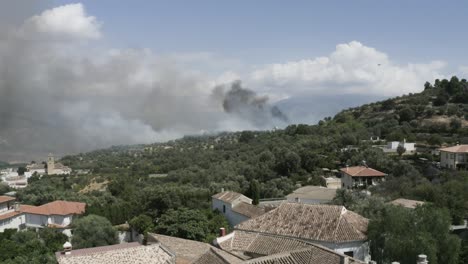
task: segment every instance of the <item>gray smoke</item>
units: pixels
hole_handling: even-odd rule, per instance
[[[251,91],[243,89],[238,82],[225,94],[224,103],[213,102],[211,78],[181,66],[170,56],[158,56],[147,50],[119,50],[96,48],[101,46],[99,24],[94,18],[82,13],[82,5],[72,5],[63,9],[46,12],[28,19],[21,23],[2,24],[7,26],[0,28],[0,160],[11,160],[42,159],[50,152],[58,155],[81,152],[113,145],[147,143],[172,139],[188,134],[196,134],[202,131],[214,131],[270,128],[279,121],[285,121],[284,115],[277,109],[269,105],[267,98],[259,97]],[[58,23],[64,16],[68,23]],[[5,7],[2,2],[0,10]]]
[[[215,98],[222,102],[223,109],[227,113],[234,114],[254,124],[258,127],[268,128],[272,124],[288,123],[288,117],[276,106],[271,105],[267,96],[259,96],[253,91],[243,87],[241,81],[236,81],[228,86],[224,85],[215,87],[213,94]]]

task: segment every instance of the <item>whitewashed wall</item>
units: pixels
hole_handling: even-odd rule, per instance
[[[4,232],[5,229],[19,229],[21,225],[25,223],[25,215],[23,214],[21,214],[14,217],[8,219],[0,220],[0,232]]]

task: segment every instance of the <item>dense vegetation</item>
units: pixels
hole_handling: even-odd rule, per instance
[[[334,117],[326,117],[315,125],[291,125],[282,130],[256,132],[250,131],[185,138],[161,144],[130,146],[118,146],[103,150],[65,157],[60,161],[76,170],[90,170],[82,173],[65,176],[32,177],[28,187],[18,192],[18,197],[22,202],[36,205],[59,199],[82,201],[87,203],[87,213],[106,217],[114,226],[129,221],[131,225],[142,232],[154,231],[177,236],[205,241],[211,240],[219,227],[228,225],[223,218],[209,210],[211,196],[222,188],[243,193],[257,199],[283,197],[300,185],[323,185],[323,168],[337,169],[346,165],[359,165],[364,159],[369,166],[389,174],[385,183],[370,189],[372,197],[358,192],[340,191],[335,201],[371,219],[370,237],[376,241],[373,252],[379,260],[397,260],[403,263],[414,263],[413,256],[404,257],[415,252],[398,249],[418,245],[414,250],[424,250],[429,256],[430,263],[461,263],[467,255],[467,242],[456,237],[448,235],[449,224],[460,224],[467,217],[468,199],[468,173],[464,171],[450,171],[441,169],[431,162],[439,159],[431,154],[430,150],[445,145],[468,142],[468,83],[455,77],[449,80],[436,80],[434,84],[426,83],[421,93],[407,95],[342,111]],[[386,140],[408,140],[428,149],[426,153],[410,155],[386,154],[368,139],[376,136]],[[385,202],[401,197],[429,202],[428,208],[411,212],[390,208]],[[428,224],[409,225],[419,219],[429,219],[440,216],[440,222]],[[382,234],[396,238],[389,242],[382,243]],[[450,242],[452,258],[443,253]],[[444,234],[435,234],[432,230],[437,230]],[[431,230],[433,224],[438,228]]]

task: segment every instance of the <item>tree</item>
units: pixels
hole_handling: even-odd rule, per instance
[[[441,145],[442,143],[442,137],[438,134],[431,134],[431,135],[428,140],[428,143],[432,145]]]
[[[103,246],[117,244],[118,242],[117,232],[113,227],[109,220],[101,216],[95,215],[89,215],[82,218],[77,219],[72,223],[74,230],[72,239],[72,243],[73,247],[78,249],[83,248]]]
[[[255,137],[255,136],[254,132],[250,131],[242,131],[240,136],[239,138],[239,142],[244,143],[248,143],[254,139]]]
[[[18,167],[17,171],[18,175],[23,176],[21,175],[25,175],[23,174],[28,170],[26,168],[21,166],[22,167]]]
[[[424,90],[427,90],[433,88],[431,84],[432,83],[430,83],[426,81],[424,85]]]
[[[152,219],[148,216],[143,214],[136,217],[135,217],[129,221],[130,226],[136,230],[139,234],[144,234],[148,232],[150,232],[154,229],[154,225]]]
[[[450,122],[450,129],[451,127],[452,131],[455,131],[461,128],[462,126],[461,120],[457,118],[452,118]]]
[[[368,236],[371,242],[371,254],[374,260],[380,263],[389,263],[392,261],[398,261],[403,264],[411,264],[416,263],[417,255],[423,252],[428,256],[429,263],[457,264],[460,250],[460,240],[455,236],[449,234],[450,218],[448,211],[426,205],[412,210],[400,207],[392,206],[385,207],[380,216],[370,222],[368,230]]]
[[[258,181],[254,179],[255,180],[250,181],[249,188],[247,192],[247,196],[251,198],[254,201],[252,202],[254,205],[258,205],[259,204],[260,194],[260,188],[259,183]]]
[[[415,118],[415,114],[413,110],[411,108],[407,107],[398,112],[400,117],[399,119],[400,123],[406,121],[408,122],[414,119]]]
[[[397,148],[397,150],[396,150],[399,156],[401,157],[406,151],[406,150],[403,146],[399,145]]]
[[[157,224],[155,230],[158,233],[193,240],[204,241],[207,236],[209,232],[208,220],[205,214],[198,210],[189,209],[185,208],[179,208],[178,210],[170,209],[157,220]]]

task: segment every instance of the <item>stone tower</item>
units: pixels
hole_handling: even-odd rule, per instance
[[[54,156],[51,154],[48,155],[47,168],[47,173],[48,175],[52,175],[55,174],[55,165]]]

